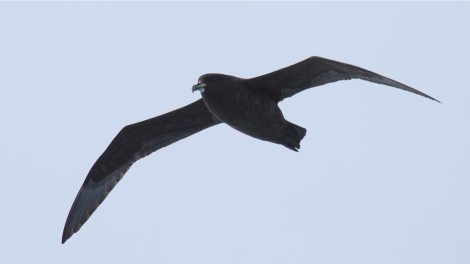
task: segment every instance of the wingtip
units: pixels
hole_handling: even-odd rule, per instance
[[[432,100],[442,104],[443,103],[438,100],[426,94],[415,89],[408,86],[404,85],[406,88],[410,88],[408,89],[404,89],[399,87],[395,87],[398,88],[409,91],[410,92],[412,92],[418,95],[420,95],[424,97]],[[399,84],[401,84],[400,82]]]
[[[442,102],[430,96],[426,95],[429,99],[433,100],[441,104],[444,104]]]
[[[65,228],[62,236],[62,240],[61,243],[63,244],[72,236],[70,235],[66,235],[66,234],[65,230],[66,232]]]

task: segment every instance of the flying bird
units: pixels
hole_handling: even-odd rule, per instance
[[[439,101],[413,88],[375,73],[352,65],[314,56],[290,66],[255,78],[245,79],[223,74],[205,74],[200,77],[197,84],[192,86],[192,92],[200,91],[202,98],[186,106],[165,114],[141,122],[125,126],[117,135],[91,168],[70,209],[63,232],[62,243],[66,242],[73,234],[77,232],[136,161],[162,148],[205,129],[221,123],[224,123],[241,132],[258,139],[282,145],[289,149],[297,152],[300,147],[300,143],[306,134],[306,129],[286,120],[278,106],[279,102],[306,89],[342,80],[360,79],[397,88],[414,93],[439,102]]]

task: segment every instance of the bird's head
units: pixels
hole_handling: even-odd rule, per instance
[[[225,88],[229,82],[239,78],[237,78],[232,76],[220,74],[216,74],[210,73],[212,74],[205,74],[200,77],[199,76],[198,83],[192,86],[192,92],[199,91],[201,92],[201,94],[208,91],[211,92],[216,92],[220,88]]]

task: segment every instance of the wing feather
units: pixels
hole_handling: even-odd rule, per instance
[[[284,99],[292,96],[306,89],[342,80],[360,79],[397,88],[414,93],[439,102],[439,101],[413,88],[383,76],[356,66],[336,61],[314,56],[295,64],[261,76],[246,80],[246,85],[254,89],[259,89],[264,92],[268,93],[278,102]]]
[[[124,127],[117,135],[92,167],[79,191],[71,208],[65,224],[62,239],[62,244],[79,230],[97,208],[135,162],[157,150],[221,122],[211,114],[205,105],[202,99],[197,101],[184,107],[154,118]]]

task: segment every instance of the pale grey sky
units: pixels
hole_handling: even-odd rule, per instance
[[[0,154],[4,170],[0,195],[0,263],[183,263],[382,263],[468,263],[470,259],[470,121],[470,82],[468,76],[470,57],[470,3],[368,3],[317,3],[188,3],[124,2],[102,3],[27,3],[1,2],[0,7]],[[334,83],[308,90],[279,103],[286,119],[307,129],[300,153],[295,153],[282,146],[253,139],[222,124],[171,145],[136,163],[79,232],[61,246],[62,230],[71,205],[89,169],[123,126],[166,113],[201,98],[190,90],[200,75],[213,72],[248,78],[264,74],[295,63],[314,55],[349,63],[378,73],[408,85],[440,100],[443,104],[401,90],[357,80]]]

